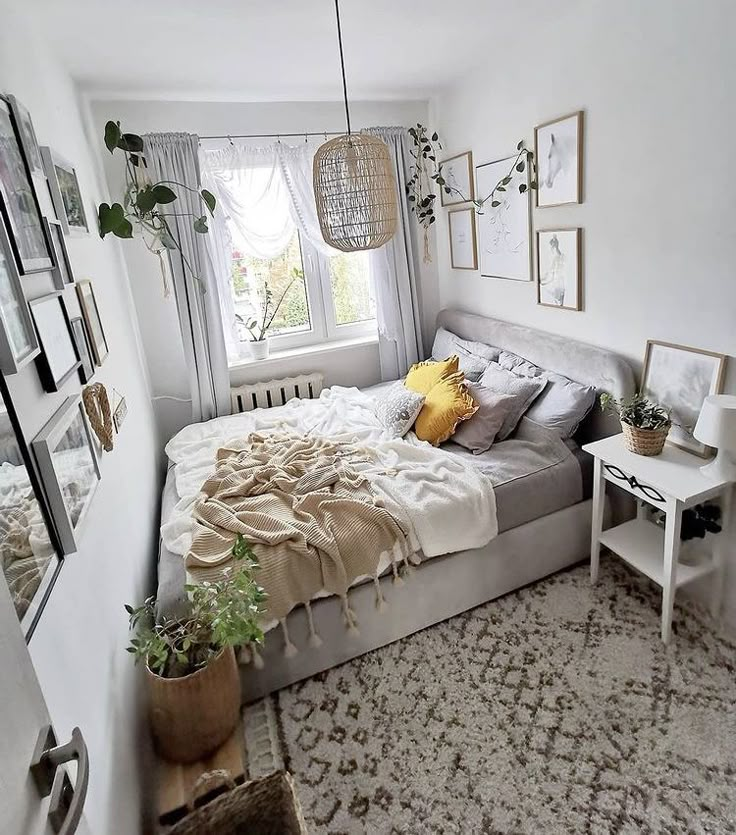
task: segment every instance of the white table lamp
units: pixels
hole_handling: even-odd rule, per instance
[[[701,472],[710,478],[721,480],[736,480],[736,465],[732,456],[736,451],[736,395],[708,395],[704,401],[693,434],[696,439],[717,449],[717,455],[713,460],[701,468]]]

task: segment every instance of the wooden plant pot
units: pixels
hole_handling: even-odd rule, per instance
[[[162,757],[177,763],[191,763],[206,757],[226,741],[232,733],[239,719],[240,701],[240,683],[236,658],[233,648],[227,647],[205,667],[187,676],[176,678],[164,678],[145,668],[148,682],[150,723],[156,749]]]
[[[670,428],[670,424],[659,429],[641,429],[622,422],[622,427],[625,444],[628,450],[636,454],[647,456],[657,456],[662,452]]]

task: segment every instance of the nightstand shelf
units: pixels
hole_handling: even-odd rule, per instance
[[[665,585],[664,562],[664,530],[653,523],[643,519],[635,519],[602,532],[598,542],[608,548],[637,570],[661,586]],[[674,587],[678,588],[712,572],[715,566],[713,560],[709,559],[703,563],[695,566],[678,563]]]

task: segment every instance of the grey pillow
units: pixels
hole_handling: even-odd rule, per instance
[[[487,368],[480,380],[481,385],[499,394],[513,395],[514,401],[510,406],[496,439],[501,441],[508,437],[515,429],[521,418],[534,400],[539,396],[547,383],[546,377],[530,377],[522,376],[503,368],[497,363],[493,362]]]
[[[466,388],[479,408],[472,417],[460,423],[452,436],[451,440],[476,454],[481,454],[490,449],[498,433],[509,410],[513,405],[515,399],[513,395],[499,394],[477,383],[469,383]]]
[[[546,377],[548,383],[544,391],[534,402],[526,414],[530,419],[557,432],[564,439],[572,437],[585,417],[595,405],[597,392],[594,387],[581,384],[555,372],[546,371],[510,352],[501,352],[498,363],[503,367],[526,377]]]
[[[385,390],[377,394],[374,401],[374,412],[381,423],[394,437],[403,437],[412,427],[426,399],[425,395],[413,391],[406,388],[402,381],[398,381]]]
[[[442,361],[453,355],[457,355],[459,359],[459,370],[463,372],[467,380],[474,381],[478,380],[490,362],[498,358],[500,350],[480,342],[465,340],[441,326],[436,333],[432,349],[432,358],[436,361]]]

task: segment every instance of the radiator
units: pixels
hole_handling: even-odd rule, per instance
[[[323,387],[323,375],[319,373],[309,374],[234,387],[231,391],[232,412],[236,413],[250,411],[256,408],[268,408],[282,405],[293,398],[310,399],[318,398]]]

